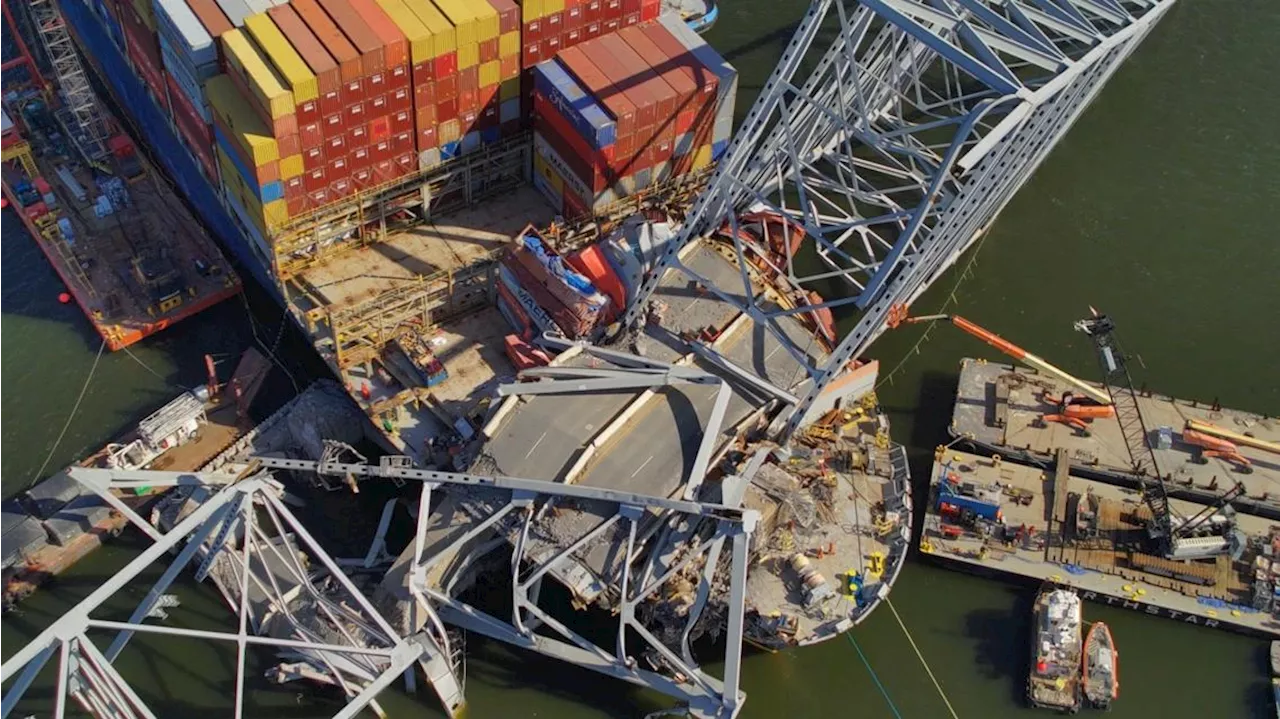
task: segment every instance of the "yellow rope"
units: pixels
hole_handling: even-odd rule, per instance
[[[963,282],[969,277],[971,268],[976,264],[980,251],[989,233],[984,233],[973,250],[973,254],[960,272],[960,276],[948,294],[947,298],[935,314],[943,314],[956,300],[955,294]],[[920,348],[929,337],[936,324],[930,323],[924,333],[898,363],[889,373],[882,375],[877,383],[877,388],[887,383],[891,384],[894,377],[914,355],[919,354]]]
[[[107,340],[103,338],[94,360],[81,388],[75,403],[62,428],[37,472],[29,484],[28,490],[44,477],[44,472],[57,450],[71,424],[77,415],[83,400],[93,378],[100,360],[107,345]]]
[[[892,612],[903,631],[909,642],[945,704],[953,719],[959,719],[957,714],[942,688],[915,642],[896,609],[888,597],[886,597],[885,602]]]

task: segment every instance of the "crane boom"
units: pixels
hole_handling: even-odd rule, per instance
[[[1137,393],[1127,367],[1125,355],[1121,350],[1114,335],[1114,322],[1091,308],[1092,317],[1076,322],[1075,327],[1090,336],[1095,346],[1103,376],[1103,384],[1111,398],[1131,462],[1133,472],[1141,477],[1143,499],[1154,516],[1149,529],[1153,539],[1160,543],[1163,551],[1168,552],[1174,539],[1172,521],[1166,488],[1154,454],[1147,440],[1148,434],[1138,403]]]
[[[948,320],[956,327],[977,338],[1018,361],[1061,380],[1100,404],[1105,405],[1113,404],[1111,396],[1090,383],[1076,377],[1017,345],[963,317],[956,315],[930,315],[911,318],[906,318],[901,321],[908,323],[942,320]]]
[[[1223,439],[1240,446],[1245,446],[1275,454],[1280,454],[1280,444],[1263,440],[1226,429],[1213,424],[1194,420],[1187,420],[1186,425],[1187,429]]]

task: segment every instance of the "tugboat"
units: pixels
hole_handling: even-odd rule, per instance
[[[1031,660],[1032,664],[1028,680],[1028,700],[1033,706],[1057,711],[1061,713],[1076,713],[1081,705],[1080,669],[1082,665],[1082,623],[1081,600],[1074,590],[1047,584],[1039,591],[1034,608],[1034,626]]]
[[[1084,657],[1082,671],[1085,697],[1092,707],[1105,710],[1110,708],[1110,703],[1118,697],[1119,686],[1118,675],[1118,654],[1109,627],[1100,621],[1092,625],[1085,639]]]

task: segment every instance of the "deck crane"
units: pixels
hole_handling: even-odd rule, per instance
[[[1115,323],[1107,316],[1090,307],[1091,316],[1075,322],[1075,328],[1090,336],[1094,344],[1102,371],[1103,383],[1111,400],[1131,462],[1131,472],[1139,477],[1142,485],[1142,498],[1153,516],[1148,528],[1149,536],[1161,554],[1174,559],[1200,558],[1238,550],[1231,509],[1226,512],[1227,526],[1218,544],[1191,541],[1199,529],[1245,490],[1239,482],[1192,517],[1175,520],[1169,505],[1167,488],[1155,454],[1148,440],[1149,435],[1140,410],[1137,393],[1126,363],[1127,358],[1115,337]]]
[[[1041,420],[1045,422],[1056,422],[1069,426],[1083,434],[1088,434],[1088,421],[1112,417],[1114,413],[1111,396],[1093,384],[1080,379],[1021,347],[961,316],[942,314],[909,317],[906,305],[899,305],[890,311],[888,326],[894,328],[900,325],[939,321],[948,321],[956,327],[977,338],[1021,363],[1060,380],[1073,388],[1059,396],[1046,393],[1041,398],[1047,403],[1055,407],[1056,411],[1042,415]]]

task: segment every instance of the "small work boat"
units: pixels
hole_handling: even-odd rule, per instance
[[[1280,640],[1273,640],[1270,644],[1270,663],[1272,675],[1275,676],[1280,677]]]
[[[718,6],[716,0],[663,0],[663,11],[677,13],[690,29],[699,34],[707,32],[714,24],[718,18]]]
[[[1103,622],[1095,622],[1086,635],[1082,671],[1085,697],[1092,707],[1108,710],[1111,702],[1118,697],[1119,684],[1118,677],[1118,654],[1109,628]]]
[[[1076,591],[1049,583],[1042,587],[1035,601],[1031,667],[1028,678],[1028,699],[1032,706],[1074,714],[1081,706],[1080,673],[1082,662],[1082,621],[1081,600]]]

